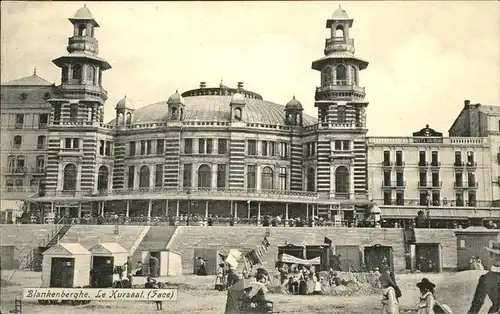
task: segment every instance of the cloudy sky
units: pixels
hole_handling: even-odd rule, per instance
[[[368,69],[360,73],[360,82],[367,91],[369,136],[406,136],[428,124],[445,134],[462,107],[465,99],[484,104],[500,104],[500,5],[495,1],[469,2],[465,1],[417,2],[328,2],[313,2],[89,2],[88,6],[101,27],[96,33],[100,46],[100,56],[108,60],[114,68],[104,73],[103,83],[109,94],[105,112],[107,121],[113,118],[115,105],[125,94],[135,101],[137,107],[167,99],[177,89],[183,91],[198,87],[200,81],[206,81],[208,86],[218,86],[222,77],[225,84],[234,87],[239,80],[245,82],[245,88],[260,93],[267,100],[284,104],[295,94],[305,107],[306,113],[316,116],[314,105],[314,90],[319,85],[320,73],[311,69],[311,62],[323,56],[324,40],[329,35],[324,22],[340,4],[355,21],[350,35],[356,40],[356,55],[370,62]],[[52,82],[60,83],[59,69],[50,61],[66,53],[67,38],[72,36],[72,26],[68,20],[84,2],[7,2],[1,1],[1,81],[5,82],[32,74],[35,66],[39,75]]]

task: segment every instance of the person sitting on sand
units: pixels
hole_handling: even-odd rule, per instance
[[[380,284],[383,290],[383,297],[381,301],[382,305],[382,309],[381,314],[399,314],[399,310],[398,303],[396,295],[396,285],[389,273],[385,272],[379,277]]]

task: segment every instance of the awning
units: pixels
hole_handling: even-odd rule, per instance
[[[313,259],[308,260],[295,257],[284,253],[280,255],[279,260],[280,262],[296,264],[305,265],[320,265],[320,261],[321,261],[320,257],[317,257]]]

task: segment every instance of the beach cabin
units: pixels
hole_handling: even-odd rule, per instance
[[[489,253],[484,247],[491,247],[492,242],[500,240],[500,230],[496,229],[490,229],[480,226],[472,226],[465,229],[456,230],[455,233],[457,240],[457,270],[469,270],[469,262],[472,256],[481,258],[484,268],[487,269],[491,267]]]
[[[12,245],[3,245],[1,246],[0,247],[0,264],[2,269],[15,269],[19,267],[20,262],[16,258],[16,253],[18,253],[18,249],[16,246]]]
[[[91,259],[91,253],[79,243],[58,243],[44,252],[43,254],[42,271],[42,287],[45,288],[51,287],[58,288],[62,288],[81,287],[89,285],[89,275]]]
[[[198,270],[200,264],[196,257],[200,257],[205,260],[205,268],[207,272],[207,275],[216,275],[218,266],[219,263],[223,261],[220,255],[218,250],[214,249],[198,248],[194,248],[193,265],[193,273],[196,274]]]
[[[443,264],[443,259],[442,248],[440,243],[416,243],[414,252],[416,253],[412,257],[415,261],[415,269],[424,272],[442,272]]]
[[[353,268],[358,271],[361,269],[362,257],[360,246],[356,245],[336,245],[335,248],[335,255],[340,259],[341,265],[343,271],[349,271]]]
[[[111,283],[120,279],[119,276],[121,271],[116,272],[112,271],[120,267],[123,272],[124,267],[127,262],[129,252],[118,243],[99,243],[89,249],[92,255],[91,260],[91,268],[95,273],[99,273],[101,278],[107,277],[111,275],[109,273],[104,274],[103,272],[107,267],[107,273],[111,269],[111,274],[114,277]],[[107,263],[112,266],[105,267]]]
[[[368,269],[372,270],[377,267],[378,269],[382,266],[388,267],[391,272],[395,271],[394,270],[394,263],[393,250],[392,246],[385,246],[378,244],[372,246],[368,246],[364,248],[364,254],[365,264]]]

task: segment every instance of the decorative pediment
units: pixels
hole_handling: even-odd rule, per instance
[[[443,134],[429,127],[428,123],[424,128],[419,131],[413,133],[413,137],[443,137]]]
[[[111,254],[111,252],[110,252],[105,248],[101,245],[100,246],[99,244],[95,246],[90,249],[90,252],[93,253],[98,253]]]

